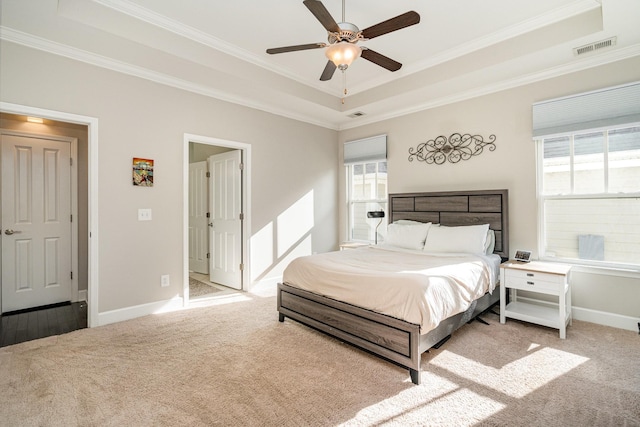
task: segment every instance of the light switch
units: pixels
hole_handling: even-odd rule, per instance
[[[150,209],[138,209],[138,220],[141,221],[150,221],[152,218],[152,210]]]

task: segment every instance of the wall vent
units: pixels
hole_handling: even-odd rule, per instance
[[[595,51],[604,48],[610,47],[616,45],[617,37],[612,37],[607,39],[596,42],[586,45],[579,47],[573,49],[575,57],[577,56]]]
[[[349,115],[347,117],[354,118],[360,117],[365,115],[365,113],[360,111],[356,112],[355,112]]]

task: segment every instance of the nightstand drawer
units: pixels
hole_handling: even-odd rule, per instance
[[[507,287],[522,290],[528,290],[536,292],[546,291],[559,292],[563,289],[564,281],[558,282],[552,282],[531,277],[507,277]]]
[[[565,282],[567,276],[563,275],[553,274],[541,272],[524,270],[507,269],[505,272],[508,281],[514,280],[541,281],[552,283],[557,283],[558,287]]]

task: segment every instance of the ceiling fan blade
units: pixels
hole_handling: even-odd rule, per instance
[[[313,49],[326,47],[328,45],[325,43],[314,43],[312,44],[308,44],[289,46],[276,48],[272,48],[265,50],[269,54],[276,54],[297,51]]]
[[[420,23],[420,15],[414,11],[410,11],[367,28],[362,31],[362,36],[366,39],[371,39],[406,27]]]
[[[303,3],[309,10],[318,20],[324,27],[327,31],[334,32],[339,32],[340,28],[333,18],[327,10],[321,1],[315,0],[304,0]]]
[[[337,67],[336,66],[332,61],[328,61],[322,74],[320,78],[321,81],[327,81],[331,79]]]
[[[399,70],[402,66],[402,64],[387,57],[381,54],[370,49],[362,49],[361,57],[392,72]]]

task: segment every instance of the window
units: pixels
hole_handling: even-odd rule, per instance
[[[383,210],[387,217],[387,153],[386,149],[387,141],[386,135],[381,135],[344,143],[344,162],[347,175],[347,240],[372,242],[376,240],[376,227],[378,232],[377,242],[383,241],[382,237],[386,228],[386,219],[367,218],[367,212]]]
[[[557,258],[565,260],[606,266],[640,268],[640,125],[627,125],[596,130],[583,130],[559,136],[538,138],[538,162],[540,217],[540,258]]]
[[[378,230],[378,243],[383,240],[387,214],[388,195],[387,184],[387,161],[372,161],[346,165],[347,174],[348,222],[348,240],[373,242],[375,238],[376,228],[380,222]],[[367,212],[381,210],[385,211],[385,216],[382,220],[375,218],[367,219]]]

